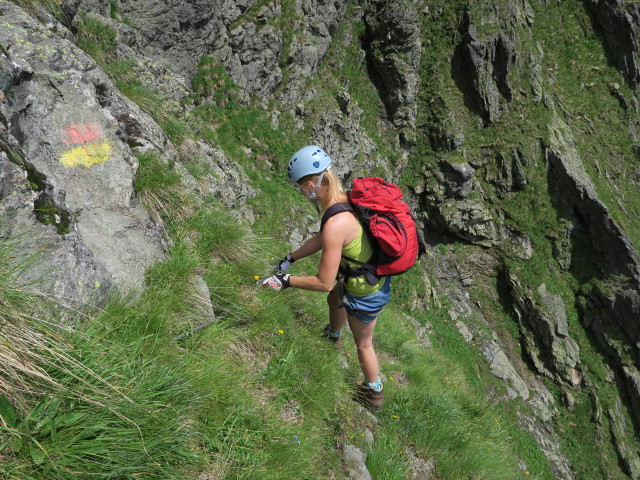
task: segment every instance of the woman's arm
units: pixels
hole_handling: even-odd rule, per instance
[[[312,237],[299,248],[290,254],[294,260],[298,260],[309,256],[321,250],[322,246],[322,238],[320,232]]]
[[[322,234],[317,236],[320,242],[320,246],[322,250],[318,274],[315,276],[297,277],[293,276],[289,277],[290,286],[306,290],[323,291],[329,292],[333,289],[335,282],[342,254],[342,248],[345,243],[350,226],[350,221],[354,219],[351,215],[348,216],[338,215],[333,217],[325,225]],[[296,258],[294,251],[294,258]]]

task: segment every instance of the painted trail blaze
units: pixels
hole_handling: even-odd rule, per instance
[[[59,159],[63,166],[67,168],[75,166],[80,166],[89,167],[96,164],[102,163],[109,159],[111,148],[109,141],[105,139],[100,124],[86,123],[88,124],[76,125],[72,124],[67,127],[66,132],[66,140],[62,140],[65,145],[78,145],[73,148],[65,152]]]

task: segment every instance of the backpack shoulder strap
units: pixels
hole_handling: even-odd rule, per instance
[[[321,222],[320,232],[322,232],[324,226],[327,220],[333,216],[339,213],[347,211],[354,212],[353,206],[348,202],[341,202],[332,205],[328,208],[323,215]]]

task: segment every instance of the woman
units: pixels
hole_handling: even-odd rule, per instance
[[[289,287],[307,290],[328,292],[329,322],[324,331],[328,338],[339,342],[342,328],[347,321],[354,337],[360,365],[364,375],[364,382],[359,382],[357,388],[358,399],[375,410],[380,410],[383,403],[383,387],[379,377],[379,366],[372,339],[378,315],[390,299],[390,277],[382,277],[374,286],[363,276],[345,276],[338,271],[345,272],[345,263],[341,255],[366,263],[373,254],[373,249],[359,221],[350,210],[341,211],[341,204],[348,205],[348,199],[336,174],[330,170],[331,158],[318,146],[307,146],[295,153],[290,160],[287,171],[290,182],[315,205],[317,211],[324,213],[321,232],[310,239],[298,249],[286,256],[275,268],[280,272],[264,281],[262,285],[278,290]],[[318,252],[322,251],[318,273],[314,276],[294,276],[285,273],[293,262]],[[331,212],[326,211],[332,206]]]

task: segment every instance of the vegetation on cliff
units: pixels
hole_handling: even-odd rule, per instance
[[[167,238],[167,257],[144,272],[145,290],[128,294],[117,290],[99,307],[66,303],[38,292],[37,281],[25,274],[40,252],[26,256],[16,247],[25,237],[4,239],[0,245],[0,475],[8,479],[109,478],[291,479],[343,478],[363,469],[346,452],[363,452],[365,471],[373,479],[625,479],[639,476],[637,404],[631,386],[638,356],[629,317],[638,294],[633,261],[640,237],[637,86],[619,70],[589,1],[401,1],[399,13],[383,1],[336,2],[336,23],[305,18],[293,2],[237,2],[242,12],[227,25],[227,43],[199,60],[187,95],[172,90],[169,70],[123,54],[124,37],[137,27],[129,6],[111,1],[108,18],[51,2],[14,1],[45,23],[50,20],[42,5],[73,30],[75,43],[91,56],[125,96],[153,118],[171,142],[171,148],[129,141],[136,154],[135,195]],[[359,375],[354,346],[339,352],[319,336],[327,315],[323,296],[304,291],[266,292],[255,288],[255,277],[265,276],[273,263],[318,225],[313,209],[287,184],[283,170],[291,152],[312,141],[326,141],[342,177],[374,173],[401,183],[426,229],[429,253],[412,271],[394,280],[394,298],[382,317],[375,337],[387,394],[384,412],[375,417],[353,401],[351,387]],[[279,31],[277,64],[261,78],[239,68],[226,44],[260,46],[274,33]],[[314,274],[314,261],[295,263],[295,273]],[[14,160],[10,147],[3,129],[0,150]],[[313,2],[304,2],[306,15],[323,14]],[[220,191],[228,170],[241,171]],[[267,96],[260,87],[281,81]],[[292,25],[312,33],[309,43]],[[210,158],[223,158],[214,169]]]

